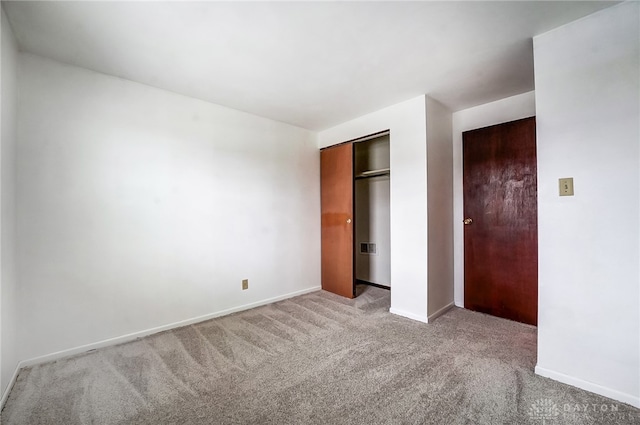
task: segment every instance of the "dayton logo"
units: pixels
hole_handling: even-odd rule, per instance
[[[552,400],[548,399],[539,399],[535,401],[529,409],[529,416],[533,419],[541,420],[543,425],[547,423],[546,421],[554,420],[561,414],[557,406]]]

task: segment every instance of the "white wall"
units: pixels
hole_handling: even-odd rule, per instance
[[[15,218],[14,210],[15,206],[15,188],[14,172],[16,137],[17,79],[18,54],[16,43],[6,16],[2,10],[1,15],[1,86],[0,90],[1,106],[1,121],[0,168],[1,172],[0,197],[0,265],[1,271],[0,280],[0,395],[6,390],[14,374],[18,363],[16,339],[17,311],[16,301],[17,283],[14,264],[15,240],[14,234]]]
[[[387,175],[355,180],[355,234],[356,238],[355,249],[355,268],[356,278],[362,280],[390,287],[391,276],[390,257],[390,179]],[[355,144],[355,175],[365,171],[389,168],[390,164],[389,135],[377,138]],[[360,252],[360,242],[376,244],[376,253],[372,254]]]
[[[518,95],[453,113],[452,119],[453,137],[453,229],[454,251],[454,297],[456,306],[464,307],[464,254],[463,209],[463,166],[462,133],[469,130],[480,128],[533,116],[535,115],[535,96],[534,91]]]
[[[640,3],[628,2],[602,11],[537,37],[534,41],[538,152],[539,252],[539,304],[537,373],[640,407],[640,303],[639,296],[640,142]],[[558,197],[558,179],[562,177],[574,177],[575,197]]]
[[[20,58],[17,170],[17,267],[21,280],[19,357],[23,360],[167,325],[318,288],[320,284],[319,154],[313,132],[128,81],[24,54]],[[241,291],[242,278],[249,278],[249,290]]]
[[[321,148],[386,130],[390,130],[390,140],[391,240],[391,312],[423,322],[427,321],[427,218],[426,119],[426,109],[425,96],[419,96],[318,133],[318,146]]]
[[[428,315],[430,320],[434,319],[453,304],[453,221],[452,150],[452,114],[448,109],[428,96],[426,100],[427,144],[427,183],[428,205]]]

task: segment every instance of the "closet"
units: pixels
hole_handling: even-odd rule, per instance
[[[321,150],[322,271],[322,289],[350,298],[355,296],[356,283],[361,283],[390,288],[390,139],[388,131]]]

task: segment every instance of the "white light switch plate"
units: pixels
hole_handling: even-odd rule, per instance
[[[562,196],[574,196],[574,193],[573,178],[560,178],[559,181],[559,195]]]

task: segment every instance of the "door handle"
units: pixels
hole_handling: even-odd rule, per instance
[[[350,224],[352,220],[349,218],[346,220],[347,224]]]
[[[465,218],[463,221],[464,225],[468,225],[472,223],[474,221],[470,218]]]

